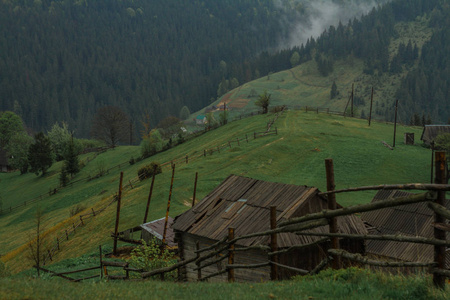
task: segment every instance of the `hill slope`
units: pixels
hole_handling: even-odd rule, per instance
[[[278,134],[254,139],[252,133],[263,131],[274,115],[261,115],[236,121],[200,136],[176,147],[133,165],[124,164],[121,169],[115,169],[99,178],[78,183],[40,201],[39,206],[43,211],[48,243],[54,243],[56,235],[78,220],[77,216],[68,220],[70,210],[81,203],[89,213],[91,207],[98,208],[111,200],[118,187],[119,171],[123,171],[125,188],[120,223],[120,231],[141,224],[150,184],[149,180],[129,185],[130,180],[136,178],[138,168],[154,160],[162,163],[177,159],[173,195],[170,215],[175,216],[191,206],[195,172],[199,173],[197,199],[201,199],[230,174],[252,177],[263,180],[302,185],[316,186],[323,191],[326,185],[324,159],[334,158],[337,188],[377,184],[423,182],[429,182],[430,151],[420,146],[405,146],[402,141],[403,132],[415,132],[417,142],[422,128],[398,126],[397,148],[393,152],[381,144],[381,140],[392,141],[393,124],[373,123],[370,128],[364,120],[300,111],[287,111],[279,117],[273,126],[278,127]],[[36,204],[23,210],[0,216],[0,234],[3,259],[14,273],[29,268],[31,264],[26,258],[26,244],[35,227],[33,217],[36,210]],[[57,254],[54,261],[76,256],[96,249],[100,245],[111,244],[110,232],[114,229],[115,215],[115,204],[77,230],[76,235],[62,245],[62,251]],[[39,178],[31,174],[21,176],[17,173],[0,175],[0,190],[7,189],[8,193],[2,195],[2,199],[12,199],[16,202],[24,200],[20,195],[24,186],[39,185],[48,189],[53,187],[56,173],[47,178]],[[114,166],[138,155],[139,148],[130,146],[108,151],[92,159],[74,180],[96,174],[99,165]],[[171,176],[170,165],[166,165],[156,179],[149,219],[161,218],[165,212]],[[357,194],[339,195],[337,201],[344,205],[370,202],[373,193],[366,192]],[[217,149],[218,144],[225,147],[211,154],[209,149]],[[190,162],[184,161],[187,154]],[[202,156],[206,148],[207,156]],[[241,139],[238,146],[236,138]],[[230,140],[231,148],[227,147]],[[249,141],[245,140],[246,133]]]

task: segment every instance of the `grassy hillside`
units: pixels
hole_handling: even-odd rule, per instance
[[[278,127],[278,135],[274,135],[253,139],[253,131],[262,131],[274,115],[261,115],[230,123],[167,151],[133,165],[125,164],[122,169],[115,169],[99,178],[78,183],[21,210],[13,213],[0,216],[1,258],[13,273],[29,268],[32,264],[27,257],[26,244],[35,227],[34,215],[38,205],[44,213],[44,226],[48,232],[47,243],[54,243],[56,236],[79,218],[68,219],[71,209],[80,204],[87,212],[92,207],[99,207],[110,201],[113,194],[118,190],[119,171],[124,171],[124,184],[126,188],[123,198],[119,229],[123,230],[141,224],[151,180],[143,181],[130,187],[129,180],[136,178],[139,167],[154,161],[162,163],[181,158],[177,163],[170,215],[175,216],[187,209],[191,205],[195,172],[199,173],[197,199],[201,199],[230,174],[235,174],[270,181],[302,185],[316,186],[323,191],[326,185],[324,159],[334,158],[337,188],[375,184],[429,182],[430,151],[418,145],[404,146],[402,137],[405,132],[414,132],[418,143],[422,128],[398,126],[397,148],[393,152],[381,144],[382,140],[392,143],[393,124],[373,123],[370,128],[364,120],[300,111],[288,111],[279,117],[274,126]],[[114,230],[115,214],[115,204],[103,213],[95,217],[77,232],[75,236],[62,245],[62,251],[57,254],[54,261],[77,256],[98,249],[98,245],[111,245],[110,233]],[[26,200],[22,191],[26,190],[28,198],[46,191],[57,182],[57,173],[44,178],[30,174],[21,176],[17,173],[0,175],[0,185],[3,201],[8,203]],[[138,157],[139,147],[127,146],[108,151],[93,158],[73,180],[95,175],[101,165],[109,167],[128,161],[130,157]],[[164,166],[162,174],[158,175],[152,200],[149,219],[161,218],[165,213],[171,174],[169,166]],[[370,202],[373,192],[364,192],[359,194],[338,195],[337,201],[343,205]],[[229,141],[235,141],[230,148],[203,157],[203,149],[211,149],[221,145],[227,145]],[[185,164],[184,155],[190,155],[189,164]],[[51,172],[58,171],[58,165],[52,167]],[[244,139],[247,133],[249,140],[248,144]],[[236,141],[240,137],[240,146]]]
[[[288,70],[268,75],[243,85],[231,91],[212,104],[217,105],[224,103],[231,109],[230,116],[234,117],[257,109],[254,104],[260,94],[267,90],[271,95],[271,106],[281,105],[296,106],[308,106],[324,108],[329,108],[333,111],[343,112],[354,84],[354,97],[363,99],[355,104],[355,116],[359,117],[363,114],[368,117],[370,109],[371,88],[374,88],[373,118],[381,120],[392,120],[395,101],[395,94],[400,85],[402,79],[407,75],[409,68],[403,67],[403,72],[393,75],[388,73],[368,75],[363,72],[364,64],[362,60],[349,56],[345,59],[335,60],[334,69],[328,76],[321,76],[317,69],[316,61],[312,60]],[[412,22],[400,22],[395,27],[397,34],[396,38],[392,39],[389,48],[390,60],[397,53],[400,43],[407,44],[411,39],[412,45],[416,44],[420,48],[431,38],[432,30],[428,25],[427,17],[421,17]],[[402,99],[399,99],[399,122],[408,124],[410,120],[404,117]],[[333,82],[336,82],[339,94],[336,98],[330,100],[330,92]],[[194,114],[194,116],[204,113],[204,109]],[[219,118],[219,110],[214,117]],[[409,67],[415,68],[416,65]]]

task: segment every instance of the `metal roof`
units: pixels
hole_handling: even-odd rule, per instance
[[[365,212],[361,214],[361,219],[367,223],[371,227],[370,234],[391,234],[395,235],[397,234],[409,236],[420,236],[430,238],[434,236],[434,228],[432,224],[434,221],[434,212],[428,208],[427,203],[416,203],[389,208],[380,209],[375,211]],[[366,252],[374,254],[406,261],[418,261],[429,262],[433,261],[433,246],[421,244],[401,242],[368,240],[366,243]],[[407,192],[391,190],[380,190],[374,197],[373,202],[382,201],[391,198],[395,198],[407,196],[413,194]],[[447,254],[447,265],[450,265],[450,258]],[[450,208],[450,202],[448,199],[446,203],[447,208]]]
[[[231,175],[226,179],[199,203],[184,213],[175,218],[173,229],[215,240],[219,240],[226,236],[229,227],[234,227],[236,236],[269,230],[270,226],[270,206],[277,206],[277,223],[292,218],[327,209],[327,199],[318,195],[318,188],[269,182],[233,175]],[[356,216],[338,217],[338,225],[342,233],[354,233],[363,234],[367,232],[362,221]],[[279,247],[285,247],[302,244],[307,244],[319,239],[319,237],[299,236],[292,233],[278,234],[278,241]],[[270,237],[257,237],[238,241],[238,244],[246,246],[258,244],[268,244]],[[323,226],[309,231],[314,232],[328,232],[328,226]]]
[[[165,217],[160,219],[156,220],[140,225],[141,228],[157,238],[161,240],[163,239],[164,228],[165,222]],[[174,241],[174,233],[172,228],[171,227],[173,223],[174,219],[169,216],[168,218],[168,222],[166,236],[166,244],[172,247],[176,245]]]

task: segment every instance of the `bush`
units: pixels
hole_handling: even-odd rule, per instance
[[[70,217],[72,217],[78,214],[86,209],[86,206],[85,206],[81,204],[77,204],[76,206],[71,208],[70,211]]]
[[[270,111],[272,113],[276,113],[280,112],[284,110],[286,106],[284,105],[280,105],[282,106],[276,106],[271,108]]]
[[[143,245],[136,248],[131,252],[131,258],[128,262],[134,267],[141,270],[148,271],[162,268],[167,267],[176,263],[175,255],[166,249],[162,249],[161,245],[155,237],[148,244],[142,240]],[[165,274],[165,279],[175,279],[176,274],[176,270]]]
[[[152,177],[154,173],[156,174],[154,175],[162,173],[162,169],[160,164],[156,162],[152,162],[152,163],[143,167],[138,170],[138,176],[141,181],[147,178]]]

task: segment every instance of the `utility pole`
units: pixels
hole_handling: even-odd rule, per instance
[[[371,97],[370,110],[369,117],[369,121],[368,122],[370,128],[371,123],[372,109],[373,101],[374,89],[372,86]]]
[[[398,104],[398,100],[396,100],[395,111],[394,129],[393,145],[393,147],[395,147],[396,137],[396,128],[397,120]]]
[[[352,83],[352,87],[351,100],[351,117],[354,117],[354,83]]]

